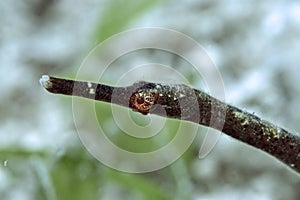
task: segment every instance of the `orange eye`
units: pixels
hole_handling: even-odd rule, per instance
[[[130,99],[130,107],[131,107],[137,111],[143,114],[148,114],[151,107],[151,106],[155,104],[156,98],[156,94],[151,92],[138,91],[132,95]]]

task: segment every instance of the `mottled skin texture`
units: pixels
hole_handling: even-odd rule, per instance
[[[264,151],[279,159],[293,169],[300,173],[300,137],[290,133],[285,130],[259,118],[259,117],[222,102],[201,91],[182,84],[169,85],[156,83],[143,82],[139,82],[127,87],[113,87],[95,83],[68,80],[51,77],[44,85],[49,92],[68,95],[79,96],[100,101],[108,102],[132,108],[132,109],[145,115],[150,113],[177,119],[189,121],[217,129],[239,140]]]

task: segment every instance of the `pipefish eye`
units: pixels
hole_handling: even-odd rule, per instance
[[[150,108],[151,110],[152,105],[154,105],[156,100],[156,94],[152,92],[140,90],[132,94],[132,95],[130,99],[130,107],[139,112],[146,115],[147,113],[148,115]]]

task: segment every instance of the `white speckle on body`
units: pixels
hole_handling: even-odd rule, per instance
[[[185,95],[181,93],[179,94],[179,98],[181,98],[185,97]]]
[[[161,89],[161,86],[160,85],[156,85],[155,88],[157,89]]]
[[[294,167],[295,167],[295,164],[292,164],[289,166]]]
[[[282,130],[281,128],[277,128],[277,133],[280,134]]]
[[[91,82],[87,82],[88,88],[91,88],[92,87],[92,83]]]
[[[95,90],[92,88],[89,89],[89,94],[95,94]]]
[[[243,124],[243,126],[248,124],[249,122],[246,118],[241,124],[242,126]]]
[[[279,139],[280,138],[279,134],[274,134],[274,138]]]

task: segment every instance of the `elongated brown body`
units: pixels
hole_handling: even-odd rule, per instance
[[[189,121],[213,128],[223,132],[238,140],[264,151],[277,158],[290,167],[300,173],[300,137],[266,121],[262,120],[256,116],[220,101],[201,91],[182,84],[167,85],[165,84],[145,82],[139,82],[127,87],[114,87],[96,83],[70,80],[46,76],[42,76],[41,83],[50,93],[78,96],[104,102],[112,103],[131,108],[135,111],[139,112],[145,115],[149,113],[177,119]]]

